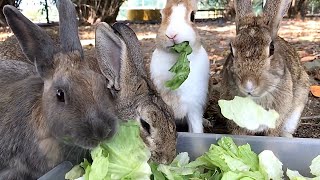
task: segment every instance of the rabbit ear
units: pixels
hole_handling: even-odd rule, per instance
[[[126,46],[122,40],[117,36],[111,26],[106,23],[103,22],[98,24],[96,29],[95,36],[95,40],[97,56],[98,63],[101,70],[101,71],[108,80],[109,82],[108,88],[114,87],[116,90],[120,90],[120,73],[121,61],[126,58]]]
[[[144,61],[142,56],[141,47],[140,43],[135,33],[131,28],[126,25],[122,23],[115,23],[112,27],[119,33],[122,39],[126,44],[127,49],[129,57],[129,58],[135,66],[138,71],[143,75],[147,75],[144,64]]]
[[[234,0],[234,6],[236,13],[236,24],[237,30],[239,25],[239,20],[245,16],[251,13],[252,13],[252,7],[251,0]]]
[[[78,33],[78,24],[76,12],[74,4],[69,0],[58,0],[57,3],[57,7],[59,14],[59,20],[60,26],[59,24],[60,38],[60,43],[61,41],[63,51],[66,52],[79,51],[81,54],[83,60],[83,52]]]
[[[269,26],[270,28],[272,37],[276,37],[279,29],[280,23],[283,17],[287,12],[290,6],[292,0],[268,0],[265,5],[263,11],[265,24]]]
[[[53,56],[57,50],[54,45],[53,41],[51,39],[44,30],[43,30],[38,26],[34,24],[28,19],[20,12],[14,7],[9,5],[3,7],[3,12],[6,18],[8,24],[15,35],[24,53],[31,62],[35,64],[38,72],[42,78],[45,78],[52,73],[53,67]]]

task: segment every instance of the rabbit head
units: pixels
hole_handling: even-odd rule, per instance
[[[254,16],[252,12],[251,0],[235,0],[236,18],[236,37],[230,42],[230,50],[231,52],[228,59],[230,60],[230,69],[239,94],[246,96],[261,97],[274,90],[281,79],[285,72],[284,61],[280,53],[283,48],[282,43],[277,35],[279,25],[289,6],[290,6],[291,0],[269,0],[267,1],[261,16]]]
[[[42,97],[38,97],[39,101],[34,106],[33,119],[37,119],[36,126],[41,130],[37,132],[41,137],[50,136],[67,143],[85,148],[91,148],[96,146],[102,140],[112,137],[115,132],[117,123],[117,119],[114,115],[111,99],[111,95],[107,89],[107,84],[103,75],[93,72],[89,67],[83,56],[83,52],[78,33],[76,14],[74,6],[70,0],[60,0],[57,5],[59,13],[60,25],[60,39],[62,48],[57,47],[49,36],[41,28],[34,24],[24,16],[14,7],[6,5],[3,11],[9,25],[17,39],[23,52],[27,57],[35,66],[37,71],[43,82],[43,90]],[[34,94],[29,95],[34,97]]]
[[[152,160],[162,163],[167,163],[172,160],[176,153],[176,129],[173,117],[173,113],[158,94],[155,89],[145,70],[140,44],[134,32],[126,25],[119,23],[114,24],[112,27],[105,23],[101,23],[97,26],[96,33],[96,46],[98,63],[102,72],[107,78],[108,82],[108,86],[113,93],[117,103],[116,108],[118,115],[122,120],[137,120],[141,125],[141,136],[151,151],[152,155]]]
[[[166,49],[170,49],[174,44],[178,44],[185,41],[188,41],[191,47],[194,49],[201,46],[200,42],[200,38],[196,30],[194,23],[194,17],[197,10],[197,6],[198,0],[167,0],[165,8],[161,10],[162,21],[160,27],[158,31],[156,40],[157,48]]]

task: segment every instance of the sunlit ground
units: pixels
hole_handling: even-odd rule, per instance
[[[279,31],[279,35],[290,42],[295,46],[303,60],[307,60],[317,58],[320,53],[319,43],[320,41],[320,19],[303,21],[291,20],[286,19],[282,23],[281,28]],[[218,61],[224,59],[226,54],[228,53],[228,44],[230,40],[235,34],[235,27],[234,23],[227,22],[227,23],[218,25],[218,24],[212,21],[200,22],[196,23],[204,46],[208,52],[211,61]],[[150,58],[151,53],[155,47],[155,40],[159,25],[157,24],[128,24],[136,33],[142,44],[144,55],[147,60]],[[88,26],[84,27],[80,27],[79,30],[81,41],[84,46],[89,45],[94,45],[94,26]],[[2,41],[12,34],[8,28],[0,30],[0,41]],[[57,27],[50,27],[57,30]]]
[[[211,21],[196,23],[203,45],[208,52],[211,63],[211,74],[212,80],[217,80],[218,83],[220,77],[219,74],[221,72],[223,61],[229,52],[228,42],[235,36],[235,24],[229,22],[221,24]],[[302,61],[307,62],[316,59],[320,60],[320,19],[315,20],[298,21],[292,20],[284,20],[279,31],[279,35],[290,42],[297,50],[300,56]],[[308,103],[302,116],[303,120],[296,134],[297,137],[307,137],[320,138],[320,122],[318,118],[319,114],[320,103],[319,98],[315,98],[310,93]],[[155,47],[155,42],[156,34],[159,28],[159,24],[128,24],[136,33],[141,43],[143,55],[146,62],[146,67],[149,68],[148,64]],[[90,51],[94,45],[94,26],[81,26],[79,31],[81,42],[85,49]],[[11,45],[6,42],[1,42],[7,39],[7,37],[12,35],[8,28],[0,28],[0,49]],[[208,118],[216,118],[215,109],[217,103],[214,101],[210,101],[207,112]],[[320,80],[320,71],[318,67],[316,71],[308,71],[311,79],[316,79]],[[58,31],[58,27],[47,27],[46,31],[56,34]],[[219,125],[215,124],[215,129],[209,132],[219,132]],[[210,99],[216,99],[215,94],[211,93],[209,96]],[[12,54],[0,50],[0,54],[4,52],[3,54]],[[17,45],[12,49],[20,49]],[[313,81],[314,84],[320,81]],[[20,52],[20,57],[25,57],[21,54]],[[310,63],[318,62],[316,60]]]

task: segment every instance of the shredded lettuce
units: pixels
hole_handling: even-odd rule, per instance
[[[165,85],[167,87],[171,89],[171,90],[175,90],[179,88],[184,81],[188,78],[190,71],[190,63],[187,58],[188,55],[192,53],[192,49],[189,44],[189,42],[186,42],[186,41],[179,44],[175,44],[172,48],[172,50],[179,54],[179,56],[177,62],[171,67],[169,71],[173,73],[175,73],[172,79],[166,82]]]
[[[219,107],[220,105],[222,115],[227,118],[227,119],[232,120],[239,126],[250,130],[255,130],[259,128],[261,126],[266,126],[270,128],[275,128],[275,123],[278,118],[279,118],[279,114],[274,110],[266,110],[261,106],[257,104],[249,97],[242,97],[234,96],[236,97],[232,100],[219,100],[218,103]]]

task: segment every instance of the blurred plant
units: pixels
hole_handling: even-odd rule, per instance
[[[125,0],[71,0],[75,3],[79,18],[81,23],[85,23],[94,24],[98,22],[105,22],[112,23],[116,21],[116,18],[119,12],[119,9]]]
[[[221,9],[226,8],[224,7],[228,4],[229,0],[201,0],[199,4],[198,8],[203,10],[208,9]]]

